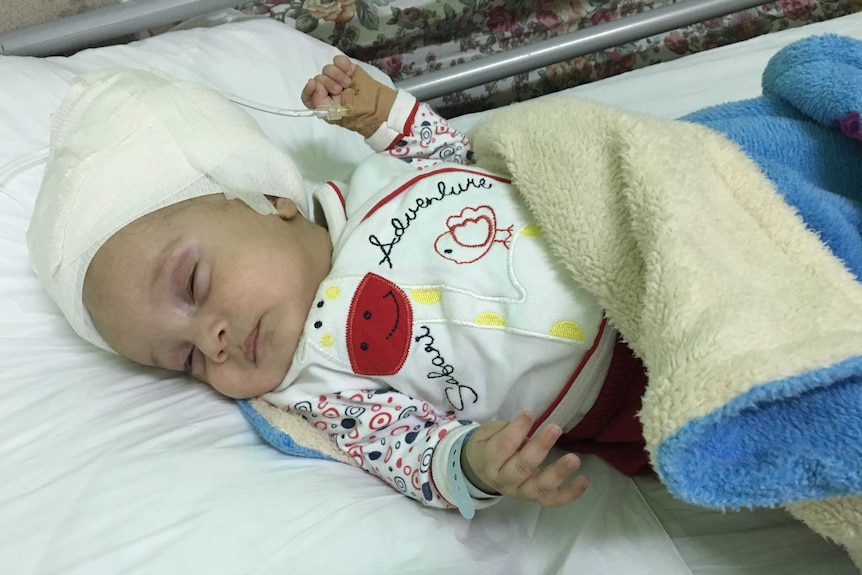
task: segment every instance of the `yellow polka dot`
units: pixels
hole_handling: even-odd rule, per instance
[[[420,304],[424,304],[428,305],[437,303],[442,300],[442,291],[439,289],[412,289],[410,293],[413,300]]]
[[[503,317],[495,313],[491,312],[485,312],[476,316],[475,323],[478,325],[501,327],[505,326],[505,321]]]
[[[325,347],[332,347],[334,344],[334,336],[330,333],[326,333],[328,334],[323,335],[320,340],[320,344]]]
[[[331,286],[326,289],[324,296],[329,299],[333,299],[337,298],[340,294],[340,288],[336,286]]]
[[[578,341],[585,341],[585,335],[582,328],[575,322],[565,320],[555,323],[549,332],[549,335],[562,338]]]
[[[520,232],[521,235],[529,237],[533,237],[542,236],[543,232],[542,228],[536,224],[530,224],[523,228]]]

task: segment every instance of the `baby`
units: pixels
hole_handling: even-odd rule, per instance
[[[306,202],[301,176],[292,160],[268,141],[249,116],[207,89],[141,72],[103,71],[78,81],[55,119],[51,157],[28,235],[35,270],[78,333],[95,344],[142,364],[185,372],[231,398],[261,397],[325,432],[364,469],[427,505],[458,508],[466,515],[505,496],[556,507],[576,500],[588,485],[572,452],[543,467],[552,446],[600,454],[629,475],[650,470],[636,414],[645,384],[644,369],[619,340],[597,303],[560,268],[542,240],[542,234],[506,178],[469,166],[470,142],[427,106],[374,80],[342,55],[304,86],[301,99],[308,108],[346,104],[353,113],[337,123],[361,134],[377,153],[358,167],[349,184],[327,182]]]

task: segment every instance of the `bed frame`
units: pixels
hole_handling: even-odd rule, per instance
[[[562,61],[760,5],[764,0],[682,0],[674,4],[595,26],[558,37],[398,82],[397,87],[408,91],[421,100],[427,100]],[[237,0],[128,0],[114,5],[24,29],[0,34],[0,55],[45,56],[68,53],[152,28],[162,26],[237,5]]]

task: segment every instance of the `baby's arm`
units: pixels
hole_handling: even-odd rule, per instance
[[[553,425],[546,426],[528,440],[527,436],[532,424],[532,417],[523,413],[511,422],[494,421],[479,425],[438,410],[428,403],[393,390],[365,390],[359,389],[316,396],[315,401],[302,401],[286,409],[300,414],[315,427],[325,432],[365,470],[381,478],[402,493],[427,505],[435,507],[458,506],[467,517],[472,516],[472,507],[485,507],[502,495],[525,501],[534,501],[546,507],[562,506],[575,501],[589,484],[583,476],[576,477],[569,485],[562,485],[581,463],[575,454],[567,454],[545,469],[539,469],[559,435],[560,427]],[[473,498],[465,507],[458,493],[457,477],[461,472],[470,483],[464,485]]]
[[[561,434],[561,429],[555,425],[547,425],[528,439],[528,434],[533,422],[531,414],[523,413],[510,422],[496,421],[483,423],[469,438],[461,454],[461,465],[466,476],[473,485],[488,493],[497,493],[524,501],[534,501],[546,507],[557,507],[566,505],[578,499],[589,483],[585,476],[577,476],[568,486],[563,483],[579,468],[580,459],[570,452],[545,468],[540,467]]]
[[[310,109],[333,104],[352,107],[352,114],[334,123],[362,134],[373,149],[407,161],[418,159],[425,160],[423,167],[442,161],[465,164],[470,160],[471,146],[465,135],[452,128],[446,120],[437,114],[426,104],[418,102],[410,93],[394,90],[378,82],[344,56],[338,56],[305,86],[301,95],[304,104]]]
[[[394,390],[380,389],[356,389],[318,395],[311,400],[297,402],[285,409],[302,415],[311,425],[330,435],[337,446],[350,455],[361,468],[382,479],[403,494],[431,507],[448,507],[459,506],[458,485],[448,476],[449,462],[461,460],[450,457],[456,444],[460,444],[468,433],[479,428],[477,424],[457,418],[454,414],[441,411],[423,400],[411,397]],[[493,503],[498,497],[476,493],[475,507],[483,507]]]

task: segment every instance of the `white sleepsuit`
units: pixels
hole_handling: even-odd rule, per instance
[[[450,469],[461,470],[454,447],[483,420],[508,420],[527,408],[538,416],[536,424],[555,421],[568,431],[581,419],[594,403],[608,370],[617,335],[604,319],[603,310],[555,261],[513,186],[504,178],[465,164],[471,148],[464,136],[450,128],[446,121],[408,94],[400,91],[387,121],[367,141],[379,153],[360,165],[348,186],[331,182],[314,192],[317,215],[322,213],[333,240],[333,268],[318,290],[291,367],[282,384],[263,398],[303,417],[326,433],[366,471],[379,476],[403,493],[426,504],[443,508],[457,505]],[[481,494],[468,485],[469,491],[481,500]]]

